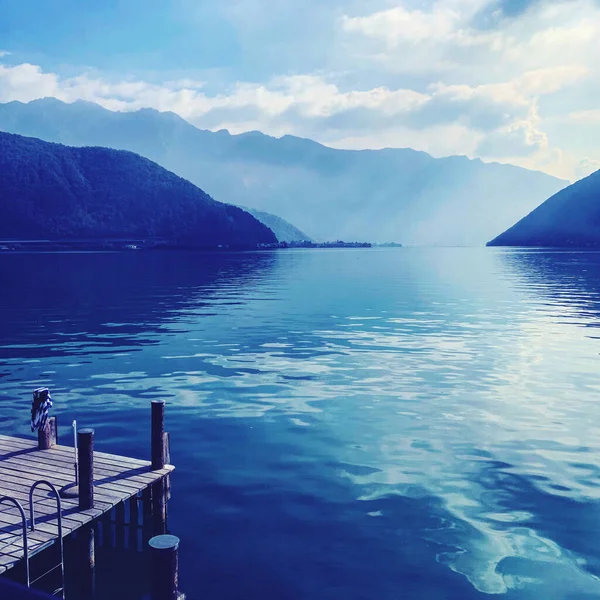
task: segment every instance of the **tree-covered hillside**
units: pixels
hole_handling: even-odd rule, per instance
[[[560,191],[503,233],[487,244],[490,246],[569,247],[600,247],[600,171],[598,171]]]
[[[274,243],[276,239],[272,231],[242,209],[215,201],[197,187],[147,159],[130,152],[97,147],[70,147],[0,132],[0,239],[139,238],[165,239],[177,244],[196,247],[214,247],[221,244],[250,247],[260,243]]]

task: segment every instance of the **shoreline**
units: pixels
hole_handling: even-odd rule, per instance
[[[274,250],[297,249],[363,248],[372,248],[373,244],[366,242],[344,242],[340,241],[319,243],[311,242],[300,242],[246,245],[242,244],[226,244],[215,246],[202,246],[179,244],[168,242],[160,242],[140,240],[121,240],[117,241],[105,240],[12,240],[0,241],[0,255],[15,252],[67,252],[76,251],[99,252],[152,251],[196,251],[209,252]]]

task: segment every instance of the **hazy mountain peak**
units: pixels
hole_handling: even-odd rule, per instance
[[[56,98],[51,96],[41,98],[32,100],[27,103],[19,102],[19,104],[27,104],[31,106],[60,106],[68,104]],[[76,102],[83,102],[85,101],[79,100]],[[93,104],[92,102],[87,104]]]
[[[73,145],[97,145],[131,150],[149,158],[195,183],[218,200],[276,214],[316,239],[366,240],[375,242],[393,239],[410,244],[483,245],[568,183],[544,174],[509,165],[489,164],[459,156],[437,159],[424,152],[402,149],[351,151],[331,148],[308,139],[287,135],[278,139],[256,131],[236,135],[199,129],[176,115],[150,110],[134,112],[114,112],[94,106],[65,104],[57,101],[43,109],[37,105],[0,104],[0,129]]]

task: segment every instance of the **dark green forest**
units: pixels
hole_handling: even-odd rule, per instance
[[[567,247],[600,247],[600,170],[596,172],[558,192],[521,220],[490,242],[487,246]]]
[[[276,239],[272,231],[248,213],[236,207],[215,201],[198,187],[149,160],[131,152],[98,147],[71,147],[7,133],[0,132],[0,239],[146,238],[167,240],[173,244],[204,248],[227,244],[240,247],[253,247],[260,243],[275,243]]]

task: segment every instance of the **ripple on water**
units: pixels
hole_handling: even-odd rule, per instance
[[[588,598],[599,593],[600,420],[597,413],[600,306],[600,254],[441,249],[384,252],[266,253],[205,256],[148,254],[92,256],[0,256],[0,281],[9,282],[0,296],[0,423],[3,433],[27,433],[24,392],[38,385],[50,385],[64,425],[72,418],[99,424],[99,445],[114,451],[140,452],[147,439],[136,423],[151,398],[167,398],[181,493],[174,495],[173,527],[181,532],[187,549],[181,569],[197,589],[216,579],[227,597],[256,596],[276,570],[287,597],[331,598],[332,585],[344,597],[396,598],[400,587],[411,597],[462,599],[505,593],[516,599]],[[46,298],[34,294],[31,280],[20,275],[34,270],[50,280],[57,293]],[[198,556],[208,556],[202,537],[188,534],[190,530],[211,531],[210,577],[194,566]],[[242,593],[230,579],[227,564],[243,571],[244,560],[253,562]],[[236,559],[231,530],[246,551]],[[316,547],[321,565],[312,561]]]

